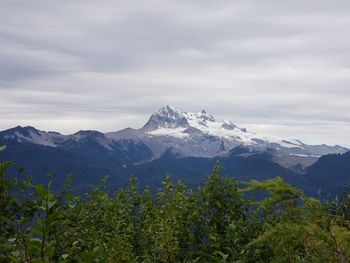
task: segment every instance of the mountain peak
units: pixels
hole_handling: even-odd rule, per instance
[[[174,107],[169,105],[166,106],[160,109],[159,110],[156,114],[163,117],[178,118],[176,117],[182,116],[182,112]]]
[[[73,134],[73,137],[82,139],[83,138],[90,138],[101,139],[105,139],[105,135],[102,133],[98,131],[92,130],[81,130]]]
[[[222,129],[223,128],[227,130],[232,130],[238,127],[230,121],[228,120],[224,120],[222,125]]]
[[[177,108],[171,105],[166,105],[166,106],[160,109],[159,112],[161,111],[180,112]]]
[[[16,127],[9,129],[5,131],[4,132],[9,135],[12,134],[10,135],[22,136],[27,137],[31,135],[31,133],[38,134],[39,132],[40,131],[31,126],[26,126],[24,127],[20,126],[16,126]]]
[[[213,116],[209,114],[203,109],[200,113],[197,114],[198,119],[199,118],[203,121],[207,121],[214,122],[216,121],[214,117]]]
[[[152,115],[149,120],[145,125],[144,128],[152,130],[160,127],[167,128],[171,128],[186,127],[190,126],[186,118],[181,111],[177,110],[175,107],[167,105],[159,110],[159,111],[153,114]]]

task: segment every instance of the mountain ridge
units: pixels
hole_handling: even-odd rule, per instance
[[[212,158],[225,155],[235,148],[241,146],[257,152],[271,151],[275,162],[287,168],[299,165],[306,167],[311,165],[322,155],[347,152],[347,148],[339,146],[317,145],[309,145],[297,140],[288,140],[273,136],[263,136],[239,127],[230,120],[218,121],[204,110],[195,113],[181,111],[172,106],[166,106],[152,114],[144,126],[138,129],[127,128],[114,132],[103,133],[95,130],[81,130],[73,134],[65,135],[55,132],[45,132],[30,126],[23,127],[19,126],[0,132],[0,140],[5,144],[12,140],[21,143],[29,143],[51,147],[58,147],[67,148],[87,143],[102,147],[111,152],[120,151],[127,156],[129,151],[133,151],[136,163],[144,163],[159,158],[170,149],[178,157],[205,157]]]
[[[44,179],[43,175],[49,172],[55,174],[58,181],[63,182],[66,175],[71,173],[76,180],[74,185],[82,193],[88,189],[88,185],[97,185],[106,174],[110,176],[108,187],[111,190],[126,186],[131,175],[137,176],[142,187],[147,185],[154,189],[161,187],[159,184],[166,174],[170,174],[174,180],[181,180],[191,185],[196,186],[206,177],[217,162],[221,163],[225,169],[225,174],[238,180],[243,181],[254,179],[261,180],[279,176],[288,182],[304,190],[310,195],[329,198],[340,192],[343,186],[350,181],[350,153],[325,155],[320,158],[291,155],[272,148],[259,148],[240,145],[228,150],[222,147],[222,151],[213,157],[189,156],[180,155],[177,147],[169,147],[156,159],[154,153],[145,143],[139,130],[133,129],[126,129],[118,132],[117,140],[109,138],[105,134],[95,131],[80,131],[70,135],[63,135],[56,133],[39,131],[31,127],[16,127],[0,133],[0,145],[6,145],[7,149],[1,153],[1,159],[15,161],[29,173],[37,183],[42,183]],[[45,140],[49,135],[53,137],[55,144],[54,146]],[[129,133],[133,133],[133,139],[129,138]],[[306,158],[316,158],[311,161]],[[39,134],[43,137],[38,140]]]

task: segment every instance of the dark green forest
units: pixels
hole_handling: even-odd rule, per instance
[[[31,180],[17,164],[3,160],[0,164],[0,220],[1,226],[0,249],[0,262],[189,262],[350,262],[350,197],[345,189],[335,200],[321,201],[305,196],[303,192],[287,184],[280,178],[263,181],[239,182],[224,175],[223,169],[218,163],[200,187],[193,189],[180,182],[173,182],[169,176],[162,182],[162,188],[156,191],[145,189],[138,189],[136,178],[131,178],[129,186],[112,193],[106,190],[104,180],[84,195],[76,195],[71,183],[74,178],[68,177],[64,184],[55,186],[55,176],[50,174],[45,175],[48,179],[48,184],[33,184]],[[16,169],[17,176],[8,176],[9,169]]]

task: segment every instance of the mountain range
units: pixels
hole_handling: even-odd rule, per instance
[[[160,179],[167,174],[193,185],[198,185],[218,161],[223,165],[227,174],[240,180],[263,179],[280,176],[289,182],[303,189],[312,195],[331,196],[342,190],[343,186],[350,181],[350,158],[349,149],[341,146],[309,145],[298,140],[288,140],[274,136],[269,136],[253,133],[244,128],[239,127],[229,120],[218,121],[204,110],[196,113],[182,112],[171,106],[166,106],[153,114],[142,128],[138,129],[127,128],[119,131],[105,133],[89,130],[66,135],[55,132],[44,132],[29,126],[25,127],[20,126],[0,132],[0,145],[6,145],[7,149],[3,154],[5,159],[10,159],[19,163],[38,181],[44,180],[38,175],[49,172],[56,173],[58,180],[63,180],[66,174],[72,173],[76,180],[76,185],[86,190],[86,185],[98,183],[104,175],[110,175],[109,186],[112,189],[126,185],[130,174],[137,176],[141,184],[159,188]]]

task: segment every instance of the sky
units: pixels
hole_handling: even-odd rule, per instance
[[[144,125],[151,114],[165,105],[172,105],[183,111],[199,111],[204,109],[218,119],[227,119],[252,131],[276,135],[289,139],[298,138],[308,143],[350,146],[350,0],[228,0],[126,0],[97,0],[0,0],[0,130],[20,125],[30,125],[42,130],[52,130],[67,134],[83,129],[92,129],[104,132],[117,130],[127,127],[139,128]]]

